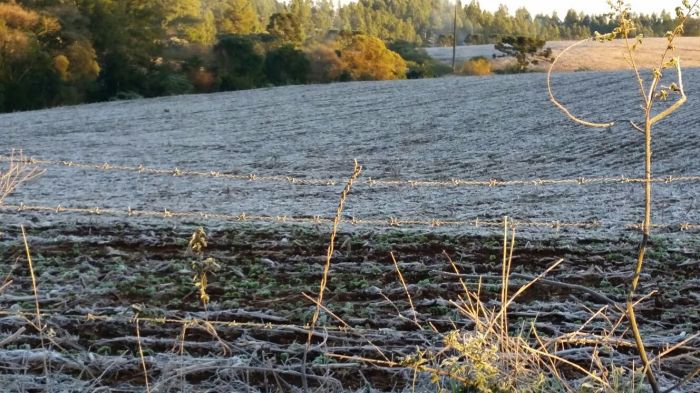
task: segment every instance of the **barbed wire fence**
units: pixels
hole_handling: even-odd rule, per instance
[[[159,168],[140,165],[123,165],[106,162],[102,163],[89,163],[66,160],[47,160],[29,157],[23,159],[26,164],[61,167],[108,172],[124,172],[162,176],[218,178],[226,180],[251,181],[305,185],[334,186],[344,181],[340,179],[311,178],[288,175],[258,175],[254,173],[244,174],[235,174],[220,170],[211,170],[203,171],[176,167],[168,168]],[[557,178],[503,179],[479,179],[453,178],[445,180],[429,179],[377,179],[369,177],[365,179],[359,179],[357,183],[373,186],[408,187],[481,187],[522,186],[589,185],[646,183],[645,178],[622,176],[593,177]],[[700,183],[700,175],[688,175],[682,176],[669,175],[653,177],[651,183]],[[11,157],[0,155],[0,162],[8,162]]]
[[[212,211],[173,210],[152,208],[77,207],[73,206],[32,204],[8,204],[0,202],[0,211],[10,214],[31,212],[83,216],[106,216],[129,220],[153,219],[164,220],[189,219],[199,221],[248,222],[306,224],[332,224],[333,217],[317,215],[273,215],[238,213],[224,213]],[[24,157],[25,164],[47,167],[60,167],[90,171],[117,172],[158,176],[209,178],[245,182],[259,182],[320,187],[336,186],[344,182],[340,179],[311,178],[283,175],[234,174],[219,170],[194,170],[183,168],[158,168],[141,165],[123,165],[111,163],[91,163]],[[256,322],[252,321],[238,322],[234,320],[210,320],[205,316],[160,316],[154,317],[140,316],[138,310],[130,310],[131,315],[113,312],[105,314],[98,313],[62,312],[54,310],[41,313],[48,325],[36,328],[41,332],[50,327],[53,319],[69,320],[81,323],[92,322],[117,323],[137,326],[140,322],[155,325],[181,325],[183,329],[196,326],[215,331],[225,328],[293,331],[297,333],[308,333],[309,326],[279,321]],[[646,183],[643,178],[621,176],[617,177],[586,177],[551,179],[547,178],[525,179],[449,179],[445,180],[427,179],[360,179],[356,184],[371,187],[422,188],[517,187],[535,187],[578,186],[641,184]],[[504,220],[476,217],[466,220],[452,220],[441,218],[373,217],[343,217],[341,222],[345,225],[391,228],[409,227],[432,228],[444,227],[457,228],[503,228]],[[631,230],[642,230],[642,223],[604,223],[596,220],[584,222],[570,221],[533,221],[509,220],[511,227],[558,231],[565,229],[588,230],[613,227]],[[340,324],[326,324],[323,331],[376,336],[395,334],[394,330],[355,327],[349,328]],[[654,224],[653,228],[676,232],[691,232],[700,231],[700,223],[683,222]],[[689,175],[685,176],[664,176],[653,178],[652,182],[661,184],[684,183],[700,183],[700,176]],[[20,308],[7,311],[0,311],[0,317],[31,319],[36,316],[34,312]],[[0,155],[0,162],[8,161],[11,157]]]
[[[255,222],[267,223],[328,224],[333,223],[333,218],[318,215],[310,216],[278,215],[262,215],[241,213],[237,214],[229,214],[206,211],[152,210],[126,208],[122,209],[95,207],[90,208],[36,205],[22,204],[17,205],[11,204],[0,204],[0,211],[11,212],[41,212],[72,215],[104,216],[119,217],[130,219],[147,218],[166,219],[195,219],[199,221]],[[451,220],[439,218],[425,219],[415,219],[395,217],[381,218],[342,217],[341,222],[348,225],[390,228],[403,227],[464,227],[483,228],[490,227],[499,228],[503,226],[503,220],[481,219],[477,217],[471,220]],[[641,223],[630,223],[617,226],[603,224],[599,221],[579,222],[555,221],[533,221],[509,219],[509,227],[549,229],[556,231],[569,228],[582,229],[613,228],[618,227],[630,230],[641,230]],[[679,232],[700,231],[700,224],[687,223],[669,224],[665,223],[653,224],[653,228]]]
[[[21,203],[17,204],[0,204],[0,211],[35,212],[57,213],[67,215],[78,215],[109,216],[131,219],[146,218],[169,219],[196,219],[201,221],[250,222],[312,224],[331,224],[332,218],[319,215],[308,215],[280,214],[272,215],[239,213],[235,214],[209,211],[197,211],[158,209],[151,208],[135,209],[128,207],[120,209],[97,206],[89,207],[64,206],[60,204],[53,206]],[[233,174],[220,170],[195,170],[176,167],[170,168],[159,168],[140,165],[124,165],[106,162],[102,163],[78,162],[67,160],[49,160],[32,157],[20,156],[27,165],[70,168],[91,171],[132,173],[155,176],[209,178],[246,182],[284,183],[300,186],[335,186],[343,182],[338,179],[310,178],[286,175]],[[572,186],[643,184],[647,181],[643,178],[622,176],[614,177],[539,178],[525,179],[477,179],[455,178],[446,180],[426,179],[377,179],[373,178],[359,179],[356,184],[371,187],[418,188],[521,187],[552,187],[565,185]],[[426,228],[449,227],[466,227],[481,228],[502,226],[502,220],[476,217],[471,219],[417,218],[389,216],[385,217],[344,217],[341,222],[346,225],[381,227],[421,227]],[[510,225],[514,227],[558,230],[567,229],[585,229],[619,228],[629,230],[641,230],[643,223],[603,223],[597,220],[581,221],[552,220],[546,221],[522,220],[512,219]],[[700,231],[700,223],[680,222],[653,224],[653,228],[674,232]],[[653,183],[667,184],[678,183],[700,183],[700,175],[669,175],[652,178]],[[17,157],[0,155],[0,162],[7,162]]]

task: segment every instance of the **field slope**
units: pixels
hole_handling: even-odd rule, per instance
[[[495,299],[499,292],[501,218],[505,215],[533,225],[519,227],[512,290],[562,257],[566,261],[548,277],[553,282],[536,285],[511,308],[513,331],[530,322],[547,337],[573,331],[595,310],[605,306],[615,319],[629,281],[639,233],[632,228],[642,214],[641,184],[618,180],[642,176],[643,139],[625,120],[639,120],[631,74],[585,72],[555,75],[555,91],[575,113],[598,120],[619,120],[611,129],[590,130],[568,122],[548,101],[543,74],[303,86],[109,103],[0,115],[0,154],[17,147],[40,160],[47,173],[13,193],[0,208],[0,273],[13,281],[0,293],[0,330],[8,340],[0,353],[0,383],[14,391],[45,390],[51,385],[66,391],[145,391],[141,347],[153,391],[294,391],[300,387],[306,324],[314,307],[301,293],[317,292],[336,201],[355,158],[366,168],[349,196],[330,273],[326,305],[356,330],[344,330],[326,313],[307,364],[310,386],[320,391],[411,391],[412,372],[332,360],[325,353],[378,357],[374,344],[395,360],[411,354],[419,346],[440,346],[440,334],[417,329],[389,253],[394,250],[413,298],[417,318],[443,332],[456,328],[473,328],[450,303],[462,292],[443,251],[454,259],[472,289],[483,279],[483,295]],[[699,325],[700,234],[700,212],[698,205],[700,102],[694,98],[655,131],[655,174],[671,181],[654,184],[654,221],[668,226],[656,229],[639,293],[655,293],[637,306],[650,351],[658,352],[691,336]],[[209,277],[210,306],[205,313],[192,280],[192,256],[185,251],[191,233],[204,225],[210,240],[203,256],[216,258],[221,268]],[[26,225],[39,285],[39,303],[52,336],[43,344],[32,323],[34,299],[18,224]],[[667,387],[698,365],[697,338],[678,347],[664,364],[662,382]],[[700,92],[700,70],[685,72],[687,93]],[[617,364],[631,364],[634,351],[624,350],[609,358]],[[588,367],[585,348],[561,356]],[[601,317],[593,322],[593,329],[605,329]],[[443,181],[436,187],[410,181]],[[550,185],[537,179],[566,179]],[[149,216],[128,213],[149,210]]]

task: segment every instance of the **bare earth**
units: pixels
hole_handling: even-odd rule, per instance
[[[46,165],[47,173],[10,196],[0,208],[0,275],[13,281],[0,292],[0,338],[8,340],[0,352],[0,385],[11,391],[147,391],[137,344],[142,344],[152,392],[300,392],[306,325],[314,307],[301,293],[317,292],[330,232],[328,221],[301,225],[282,223],[281,217],[332,217],[344,182],[356,158],[366,168],[348,198],[330,274],[325,305],[355,329],[343,329],[325,312],[308,360],[309,386],[316,392],[411,392],[413,372],[326,358],[327,353],[378,358],[375,344],[391,359],[402,359],[421,347],[442,345],[440,334],[456,327],[468,333],[473,327],[450,303],[463,291],[443,251],[455,260],[469,288],[480,286],[488,307],[498,306],[501,228],[469,225],[435,227],[420,225],[388,226],[392,218],[423,220],[499,220],[505,214],[524,221],[599,222],[595,228],[519,227],[513,269],[521,277],[536,276],[561,257],[565,262],[548,276],[555,284],[537,284],[510,306],[512,332],[532,323],[545,338],[573,331],[603,306],[611,320],[618,320],[640,235],[627,226],[639,222],[642,211],[641,183],[588,184],[584,179],[643,175],[643,138],[623,120],[640,120],[635,85],[629,72],[579,72],[554,75],[555,92],[576,114],[597,120],[619,120],[613,128],[592,130],[569,122],[548,101],[543,73],[301,86],[109,103],[0,115],[0,155],[16,147],[39,159],[165,168],[168,174],[89,169],[62,164]],[[655,231],[638,293],[648,295],[636,308],[648,349],[655,354],[679,342],[659,369],[663,386],[668,388],[699,365],[697,329],[700,323],[700,227],[681,231],[681,223],[700,224],[698,181],[654,183],[654,222],[673,226]],[[689,102],[655,130],[654,167],[656,176],[700,176],[699,110],[700,69],[685,71]],[[210,236],[204,257],[214,257],[222,267],[209,277],[210,306],[204,312],[192,280],[191,256],[185,253],[189,236],[201,224]],[[19,224],[27,227],[38,283],[42,320],[51,336],[44,348],[31,322],[34,300]],[[372,185],[369,179],[391,180],[451,179],[496,180],[495,185],[428,187]],[[171,217],[177,211],[279,216],[280,222],[228,221],[209,216]],[[421,324],[430,322],[440,333],[418,329],[389,255],[395,251]],[[248,174],[293,176],[298,179],[333,179],[337,183],[310,185],[245,179]],[[621,333],[622,345],[604,358],[616,364],[632,364],[631,336]],[[559,185],[498,185],[501,180],[581,179]],[[573,347],[560,355],[589,368],[588,347]],[[175,168],[244,176],[240,178],[178,176]],[[115,209],[125,214],[69,214],[61,208]],[[157,217],[128,217],[128,208],[164,212]],[[353,225],[350,217],[383,220],[384,225]],[[609,325],[599,316],[589,326],[595,333]],[[16,207],[21,204],[53,207],[43,213]],[[676,392],[698,392],[697,379]],[[419,376],[417,391],[428,391],[426,375]],[[216,323],[216,337],[205,323],[194,320]],[[512,292],[525,282],[514,278]]]

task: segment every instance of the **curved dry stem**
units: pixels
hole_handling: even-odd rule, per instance
[[[409,291],[405,281],[402,273],[398,265],[397,261],[393,252],[390,252],[391,258],[404,290],[409,303],[413,318],[413,323],[417,326],[419,330],[423,330],[422,326],[419,323],[417,319],[417,313]]]
[[[588,39],[581,40],[569,46],[556,56],[549,67],[546,80],[549,97],[551,102],[558,108],[569,118],[575,122],[583,125],[595,128],[608,128],[613,126],[615,122],[600,123],[588,121],[577,117],[571,113],[568,109],[555,98],[552,87],[551,76],[554,67],[558,61],[566,52],[575,47],[591,40],[591,38],[586,38]]]
[[[681,96],[674,104],[666,109],[660,113],[656,115],[649,120],[650,124],[652,125],[663,119],[668,116],[675,111],[687,101],[687,97],[684,91],[682,76],[682,72],[680,64],[680,58],[676,57],[674,63],[675,63],[678,76],[678,90]]]

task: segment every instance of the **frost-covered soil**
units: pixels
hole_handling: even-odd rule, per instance
[[[547,100],[543,74],[306,86],[100,104],[0,116],[0,150],[23,148],[26,154],[42,159],[225,172],[229,174],[283,175],[339,181],[331,186],[82,169],[50,164],[45,174],[10,196],[4,203],[70,207],[218,212],[232,214],[309,217],[332,217],[342,185],[356,159],[366,168],[348,198],[345,216],[367,219],[497,220],[506,215],[525,221],[600,222],[596,228],[519,228],[514,271],[525,276],[535,276],[560,257],[566,261],[548,277],[555,281],[587,286],[615,303],[623,302],[639,235],[626,226],[638,222],[642,213],[641,184],[623,184],[427,187],[369,186],[367,179],[510,180],[642,176],[643,138],[623,121],[611,129],[589,129],[570,123]],[[330,230],[328,223],[303,225],[187,219],[67,214],[0,209],[0,272],[13,280],[0,294],[0,331],[4,338],[24,327],[24,331],[4,345],[0,358],[1,381],[19,391],[54,386],[85,392],[102,386],[131,391],[144,390],[133,317],[207,318],[211,321],[238,321],[249,325],[217,326],[218,340],[201,326],[188,328],[180,356],[181,326],[175,323],[141,322],[140,333],[154,391],[244,391],[248,386],[283,392],[301,386],[300,363],[312,306],[299,292],[316,293]],[[332,310],[363,333],[328,330],[325,344],[309,353],[310,385],[323,391],[359,389],[370,385],[381,391],[398,391],[411,384],[411,373],[343,361],[329,366],[323,352],[376,357],[369,340],[397,358],[412,353],[417,345],[440,345],[440,338],[411,325],[409,306],[388,253],[395,250],[421,320],[444,330],[472,326],[447,302],[462,291],[442,251],[456,260],[468,284],[476,285],[479,275],[487,275],[484,295],[496,302],[501,248],[498,227],[381,227],[341,224],[326,302]],[[654,185],[654,221],[675,226],[655,233],[639,294],[656,293],[639,304],[639,315],[652,352],[698,332],[700,237],[697,230],[678,231],[680,223],[700,224],[698,207],[699,183],[673,182]],[[639,118],[633,81],[628,73],[577,73],[555,75],[555,91],[574,113],[600,120]],[[698,99],[700,70],[688,69],[684,74],[689,103],[657,127],[653,138],[656,176],[700,175]],[[533,320],[548,337],[577,329],[593,311],[611,302],[578,288],[538,284],[513,307],[513,323]],[[211,235],[205,255],[216,258],[223,267],[210,278],[210,314],[202,313],[185,249],[191,232],[202,224]],[[43,351],[35,329],[17,312],[32,313],[34,302],[18,226],[26,224],[36,269],[44,320],[54,335]],[[664,368],[666,387],[699,364],[696,339],[677,350]],[[610,359],[630,363],[635,353],[624,346]],[[567,352],[572,360],[586,364],[585,350]],[[48,352],[51,374],[43,376],[43,360]],[[337,325],[328,315],[321,325]]]
[[[1,133],[0,150],[23,148],[26,154],[45,159],[215,171],[237,174],[278,175],[340,180],[336,186],[304,186],[286,184],[83,170],[51,166],[43,177],[24,187],[5,202],[14,203],[126,209],[187,210],[296,216],[333,215],[342,183],[351,172],[354,158],[366,168],[348,203],[346,215],[365,218],[499,219],[506,214],[521,220],[600,222],[605,234],[617,235],[621,227],[641,221],[642,196],[640,184],[624,184],[505,187],[369,187],[367,178],[508,180],[548,178],[639,177],[643,175],[643,136],[623,122],[610,129],[590,129],[569,122],[547,99],[543,74],[494,77],[338,84],[319,86],[300,86],[229,93],[98,104],[0,116]],[[625,119],[641,120],[633,80],[628,73],[580,73],[555,75],[556,93],[575,113],[596,120]],[[689,103],[655,129],[654,139],[655,176],[700,175],[698,101],[693,95],[700,85],[698,70],[685,71]],[[678,182],[654,187],[654,221],[672,224],[700,223],[697,197],[700,184]]]

